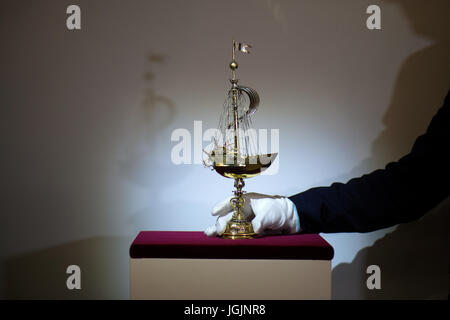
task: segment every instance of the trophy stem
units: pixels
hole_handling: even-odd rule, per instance
[[[234,197],[229,201],[234,209],[233,217],[227,224],[226,228],[223,234],[222,233],[222,238],[231,239],[247,239],[256,237],[257,234],[254,231],[251,222],[246,220],[243,212],[245,201],[242,189],[245,185],[244,178],[236,178],[234,186],[235,186]]]

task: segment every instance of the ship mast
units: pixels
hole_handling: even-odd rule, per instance
[[[237,91],[238,91],[237,87],[236,70],[238,68],[238,64],[235,60],[235,41],[233,38],[232,43],[232,60],[229,65],[232,72],[232,78],[230,81],[232,85],[232,96],[233,94],[232,101],[233,112],[234,126],[234,148],[235,160],[236,162],[240,153],[239,150],[239,140],[238,131],[239,127],[238,122],[238,114]]]

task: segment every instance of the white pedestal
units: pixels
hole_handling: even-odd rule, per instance
[[[331,260],[284,260],[272,259],[268,260],[258,259],[194,259],[154,258],[130,258],[130,299],[199,300],[268,300],[331,299]]]

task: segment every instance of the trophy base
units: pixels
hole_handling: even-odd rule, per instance
[[[256,237],[257,235],[254,231],[251,222],[245,221],[233,221],[233,218],[232,220],[228,222],[226,228],[224,232],[221,236],[221,238],[228,239],[251,239]]]

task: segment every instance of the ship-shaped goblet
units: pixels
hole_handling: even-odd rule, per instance
[[[269,167],[276,158],[277,153],[259,154],[256,142],[256,130],[252,127],[251,116],[256,110],[260,101],[258,93],[250,87],[239,85],[236,76],[237,63],[235,59],[235,51],[247,53],[251,46],[244,44],[238,43],[233,40],[232,53],[232,60],[229,65],[232,72],[231,85],[224,103],[223,110],[219,123],[219,127],[215,136],[212,150],[205,151],[208,157],[204,163],[209,167],[213,168],[216,172],[225,177],[234,179],[234,197],[229,201],[234,210],[232,218],[227,224],[226,229],[220,237],[230,239],[247,239],[256,237],[250,218],[244,216],[243,211],[245,201],[243,188],[245,184],[244,179],[257,176]]]

